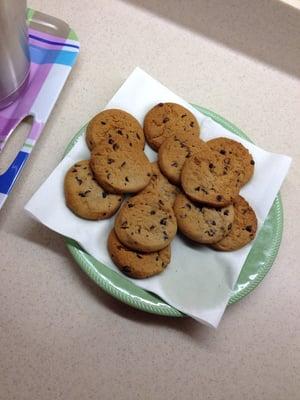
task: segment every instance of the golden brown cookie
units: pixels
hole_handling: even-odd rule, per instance
[[[148,112],[144,120],[144,132],[148,143],[156,152],[166,138],[180,132],[185,132],[190,135],[199,136],[200,128],[197,120],[191,112],[179,104],[171,103],[159,103]]]
[[[247,244],[254,239],[257,229],[257,219],[254,211],[248,203],[242,196],[238,196],[233,202],[234,210],[234,219],[230,233],[220,241],[212,245],[215,250],[230,251],[236,250],[241,248]]]
[[[233,199],[238,195],[240,187],[237,174],[234,169],[229,169],[222,158],[216,153],[210,154],[208,158],[204,158],[202,154],[197,154],[185,161],[181,174],[181,181],[184,192],[194,201],[204,203],[211,206],[222,207],[232,203]]]
[[[254,165],[255,163],[252,156],[246,148],[240,143],[231,139],[223,137],[219,137],[208,141],[207,144],[210,148],[219,153],[223,159],[228,161],[231,166],[234,165],[239,174],[239,179],[241,186],[247,183],[251,178],[254,172]],[[233,164],[233,160],[235,163]]]
[[[148,194],[152,194],[163,200],[167,204],[172,208],[177,194],[179,193],[179,189],[168,181],[168,180],[161,172],[157,163],[158,162],[154,162],[150,165],[152,165],[152,175],[151,179],[149,183],[139,194],[140,195]]]
[[[230,232],[234,218],[234,210],[232,205],[222,208],[207,207],[202,205],[196,205],[183,194],[178,194],[174,204],[174,212],[177,220],[178,228],[185,236],[199,243],[209,244],[218,242]]]
[[[179,186],[181,182],[180,179],[181,171],[184,163],[187,158],[189,158],[197,152],[205,152],[210,150],[206,143],[202,141],[199,137],[191,135],[185,132],[180,132],[173,135],[164,140],[162,144],[159,149],[158,156],[158,160],[160,168],[163,174],[173,183]]]
[[[151,164],[143,151],[130,146],[127,139],[120,136],[121,137],[107,138],[104,140],[92,150],[90,164],[96,179],[103,188],[112,193],[134,193],[139,191],[146,187],[151,178],[152,172]]]
[[[172,208],[165,204],[162,199],[158,199],[154,196],[150,194],[146,194],[133,197],[126,201],[115,219],[115,231],[120,241],[127,247],[134,250],[144,252],[151,252],[160,250],[167,246],[175,236],[177,229],[177,222]]]
[[[133,147],[136,147],[142,150],[144,149],[145,140],[143,130],[139,123],[131,114],[119,109],[109,109],[101,112],[92,118],[87,127],[86,132],[86,141],[89,148],[92,149],[110,134],[113,135],[119,135],[126,138],[130,142]]]
[[[123,273],[132,278],[140,279],[147,278],[160,273],[166,268],[170,261],[171,255],[171,250],[170,245],[159,251],[148,253],[144,253],[131,250],[125,247],[119,240],[113,228],[108,238],[108,250],[112,259],[116,265]]]
[[[121,204],[123,197],[119,195],[109,194],[97,183],[89,166],[89,160],[83,160],[76,163],[70,168],[65,177],[64,184],[64,192],[67,206],[77,215],[83,218],[93,220],[97,220],[109,218],[111,216],[117,211]]]

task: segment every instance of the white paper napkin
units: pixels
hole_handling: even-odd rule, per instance
[[[168,303],[193,318],[210,326],[217,327],[225,309],[240,272],[253,243],[237,251],[226,253],[216,252],[205,246],[188,244],[177,236],[172,243],[172,259],[170,264],[162,274],[148,279],[134,280],[135,284],[158,295]],[[196,111],[190,104],[183,100],[139,68],[136,68],[107,105],[106,108],[120,108],[134,115],[142,124],[146,112],[159,102],[174,102],[183,105],[195,115],[201,126],[201,137],[205,140],[215,137],[223,136],[240,141],[251,153],[255,161],[255,173],[250,182],[242,189],[241,194],[247,199],[254,209],[261,227],[270,209],[290,166],[291,160],[288,156],[269,153],[250,143],[236,136],[211,119]],[[76,240],[85,250],[110,268],[117,270],[109,257],[106,246],[107,237],[113,225],[113,219],[99,222],[89,221],[78,218],[66,207],[63,192],[63,182],[66,171],[78,160],[88,159],[90,154],[82,136],[69,154],[61,162],[33,196],[25,208],[34,217],[52,230]],[[157,155],[147,146],[146,152],[150,160],[155,160]]]

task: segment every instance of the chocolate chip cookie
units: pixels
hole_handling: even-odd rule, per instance
[[[229,169],[222,158],[216,152],[208,157],[204,157],[199,153],[185,161],[181,174],[181,181],[184,192],[194,201],[204,203],[211,206],[220,207],[229,205],[238,194],[240,187],[238,175],[234,169]]]
[[[67,206],[77,215],[83,218],[93,220],[99,220],[109,218],[117,211],[121,204],[123,197],[119,195],[111,194],[107,193],[95,180],[91,169],[89,165],[89,160],[83,160],[76,163],[70,168],[65,177],[64,184],[64,192]]]
[[[230,251],[236,250],[241,248],[247,244],[254,239],[257,229],[257,219],[254,211],[248,203],[242,196],[238,196],[233,202],[234,210],[234,218],[231,231],[230,230],[229,234],[220,241],[212,245],[215,250]]]
[[[144,120],[144,132],[148,143],[156,152],[166,138],[180,132],[185,132],[190,135],[199,136],[200,128],[197,120],[191,112],[179,104],[171,103],[159,103],[148,112]]]
[[[219,137],[208,141],[207,144],[211,149],[218,152],[223,159],[228,161],[227,162],[231,167],[235,167],[237,172],[239,173],[239,177],[240,185],[242,186],[248,182],[251,178],[254,172],[254,165],[255,163],[252,156],[246,148],[240,143],[231,139],[223,137]]]
[[[92,149],[103,140],[102,139],[107,137],[108,133],[112,135],[116,134],[125,137],[132,145],[142,150],[144,149],[145,140],[143,130],[139,123],[131,114],[119,109],[109,109],[101,112],[92,118],[87,127],[86,132],[86,141],[89,148]]]
[[[151,252],[160,250],[166,247],[175,236],[177,229],[177,222],[173,210],[161,199],[157,200],[156,196],[149,194],[134,196],[126,201],[115,219],[115,231],[120,241],[127,247],[133,250],[144,252]]]
[[[114,230],[112,230],[108,238],[108,250],[112,259],[116,265],[123,273],[132,278],[140,279],[147,278],[160,273],[166,268],[170,261],[171,255],[171,250],[170,245],[162,249],[162,250],[150,253],[143,253],[128,249],[120,242]]]
[[[152,171],[151,164],[143,151],[130,146],[127,139],[120,136],[121,137],[107,138],[94,148],[91,153],[91,160],[90,164],[96,179],[102,187],[111,193],[134,193],[139,191],[146,187],[150,180],[152,175]]]
[[[178,228],[185,236],[199,243],[209,244],[218,242],[228,234],[231,230],[234,218],[234,209],[232,205],[222,208],[207,207],[202,205],[196,205],[183,194],[178,194],[174,204],[174,212],[177,220]]]

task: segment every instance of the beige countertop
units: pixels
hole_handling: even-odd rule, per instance
[[[300,130],[300,10],[274,0],[235,1],[119,0],[31,0],[29,6],[66,20],[79,34],[82,52],[25,170],[0,215],[0,400],[105,399],[135,399],[299,400],[300,336],[299,306],[300,298],[299,282],[300,230],[299,226]],[[285,218],[283,239],[278,256],[269,274],[252,294],[227,310],[217,331],[204,327],[190,319],[174,319],[145,314],[120,303],[107,295],[84,275],[68,253],[61,237],[33,221],[23,210],[24,205],[59,161],[67,143],[83,124],[105,105],[137,64],[185,99],[213,110],[241,127],[260,147],[293,156],[293,164],[282,189]]]

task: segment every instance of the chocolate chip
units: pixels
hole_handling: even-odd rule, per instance
[[[251,165],[254,165],[255,163],[254,159],[253,161],[252,159],[250,162]]]
[[[107,193],[106,192],[102,192],[102,197],[105,198],[107,197]]]
[[[200,191],[200,186],[197,187],[193,189],[196,191]]]
[[[170,165],[173,167],[178,167],[178,163],[175,161]]]
[[[226,216],[230,215],[229,214],[229,210],[227,209],[228,210],[224,210],[223,214]]]
[[[151,225],[149,229],[152,230],[155,228],[155,225]]]
[[[216,224],[216,222],[214,220],[210,223],[215,226]]]
[[[134,204],[130,203],[128,203],[128,208],[130,208],[134,207]]]
[[[194,123],[193,120],[190,124],[191,127],[194,127]]]
[[[248,227],[247,225],[245,229],[249,232],[252,232],[252,226],[251,225],[248,225]]]
[[[164,237],[163,238],[164,240],[168,240],[168,235],[166,231],[163,231]]]
[[[121,245],[117,245],[117,249],[120,250],[122,250],[122,246]]]
[[[155,260],[158,261],[159,259],[159,257],[157,255]]]
[[[187,114],[183,114],[182,116],[181,114],[181,118],[183,118],[187,116]]]
[[[75,173],[77,172],[77,169],[73,169],[72,172]]]
[[[160,224],[162,225],[166,225],[167,223],[167,218],[163,218],[160,220]]]
[[[80,164],[74,164],[74,167],[80,167]]]
[[[155,210],[151,210],[150,213],[152,215],[156,214],[156,211]]]
[[[119,145],[116,143],[114,143],[113,146],[113,150],[115,150],[119,149]]]
[[[156,106],[161,107],[165,104],[161,103],[160,103]]]
[[[160,205],[164,206],[164,203],[160,198],[159,201],[158,201]]]
[[[75,178],[79,185],[81,185],[83,181],[82,182],[82,178],[81,180],[77,175]]]
[[[109,164],[111,164],[115,162],[115,160],[111,158],[109,158],[107,162]]]
[[[169,119],[170,118],[166,117],[163,119],[163,123],[165,123],[169,121]]]
[[[111,144],[115,143],[114,142],[114,140],[113,139],[109,139],[108,143]]]
[[[228,230],[231,230],[232,226],[232,224],[231,222],[228,226]]]
[[[220,154],[225,155],[226,153],[226,151],[222,149],[221,151],[220,149]]]
[[[151,173],[147,173],[147,176],[150,177],[151,177]]]
[[[122,272],[124,272],[126,274],[130,274],[131,272],[131,270],[129,266],[125,266],[123,267],[122,268]]]
[[[210,169],[214,168],[214,164],[212,163],[210,163],[209,166]]]
[[[126,175],[125,180],[127,182],[129,182],[129,179]]]
[[[121,227],[121,229],[127,229],[128,227],[128,223],[129,222],[126,221],[122,222]]]
[[[143,259],[143,257],[141,255],[137,254],[136,255],[139,259]]]
[[[132,147],[132,143],[131,142],[129,143],[130,147]]]
[[[216,198],[217,201],[221,201],[223,197],[222,195],[217,195]]]
[[[79,192],[79,196],[82,197],[86,197],[89,192],[90,194],[91,190],[88,190],[84,192]]]
[[[106,125],[106,122],[102,121],[101,122],[102,125]]]
[[[92,176],[92,173],[89,172],[87,175],[88,176]]]
[[[122,135],[123,134],[121,130],[119,128],[117,131],[118,134]]]
[[[126,161],[125,161],[121,164],[121,168],[125,166],[126,165]]]
[[[136,137],[140,140],[141,139],[139,134],[137,133],[136,132]]]
[[[119,198],[118,201],[121,202],[122,200],[122,198]]]
[[[141,228],[139,226],[138,231],[139,235],[141,232]]]

